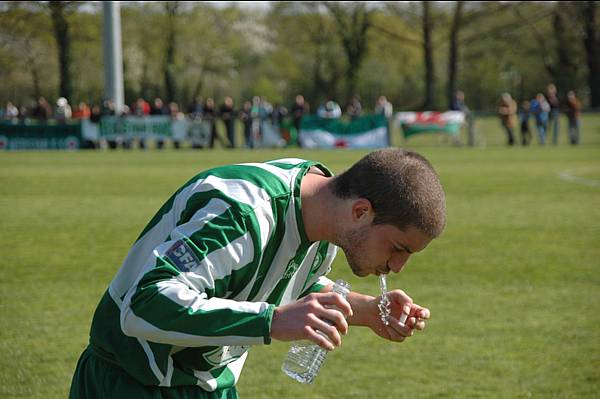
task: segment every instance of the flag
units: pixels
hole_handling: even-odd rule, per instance
[[[463,112],[457,111],[438,112],[430,111],[424,112],[400,112],[396,114],[395,119],[401,126],[403,131],[404,137],[408,137],[420,133],[445,133],[451,135],[457,135],[460,131],[460,129],[465,120],[465,116]]]
[[[340,119],[334,119],[322,118],[315,115],[303,116],[301,123],[299,137],[299,141],[302,147],[309,148],[373,148],[386,147],[389,145],[388,134],[388,126],[387,121],[383,115],[368,115],[356,118],[350,122],[346,122]]]

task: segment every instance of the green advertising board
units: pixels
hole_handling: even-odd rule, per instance
[[[168,138],[173,136],[172,125],[172,119],[168,116],[148,116],[140,117],[132,116],[122,117],[106,116],[101,118],[100,129],[100,136],[108,138],[119,136],[132,137],[148,137],[155,136]]]
[[[73,124],[16,124],[8,122],[0,122],[0,150],[23,150],[38,149],[42,150],[53,149],[80,149],[82,139],[81,132],[81,126],[79,123]]]

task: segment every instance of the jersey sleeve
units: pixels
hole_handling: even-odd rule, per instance
[[[251,217],[242,216],[222,201],[196,213],[188,222],[178,226],[172,231],[168,240],[154,249],[145,272],[127,294],[121,307],[121,328],[125,334],[154,342],[187,347],[235,345],[253,345],[270,343],[270,328],[274,307],[266,302],[250,302],[231,299],[248,287],[256,273],[260,249],[260,235]]]

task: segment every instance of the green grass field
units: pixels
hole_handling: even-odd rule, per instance
[[[394,144],[416,149],[430,159],[438,171],[447,192],[448,222],[446,232],[423,253],[414,256],[402,273],[388,278],[388,286],[404,288],[417,302],[429,307],[433,315],[426,329],[403,344],[388,343],[361,328],[351,329],[341,348],[331,353],[314,385],[304,386],[289,379],[278,370],[289,346],[288,342],[253,348],[238,387],[242,398],[594,398],[600,393],[600,115],[584,115],[582,145],[576,148],[565,144],[564,124],[560,146],[507,148],[496,118],[483,118],[477,122],[478,144],[476,148],[448,146],[446,137],[418,136],[406,142],[395,136]],[[200,169],[227,163],[263,160],[291,156],[321,160],[338,173],[362,156],[364,151],[313,151],[287,149],[279,150],[152,151],[40,152],[0,153],[0,270],[0,398],[66,398],[76,361],[86,345],[91,316],[100,297],[141,229],[172,192]],[[374,277],[360,279],[351,275],[341,255],[335,262],[331,277],[347,279],[357,291],[378,294],[378,280]]]

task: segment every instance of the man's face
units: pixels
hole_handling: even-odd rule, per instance
[[[403,231],[392,225],[387,224],[381,225],[374,225],[370,224],[357,226],[345,232],[339,239],[338,246],[341,247],[354,274],[361,277],[371,274],[377,275],[392,272],[398,273],[407,261],[411,254],[421,251],[427,246],[432,239],[415,227],[410,226]]]

